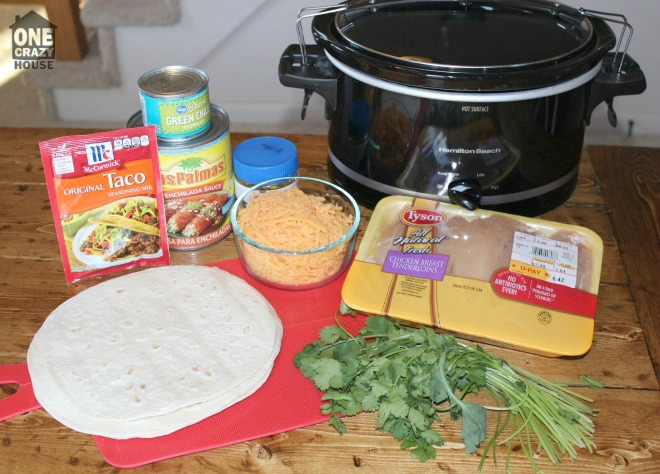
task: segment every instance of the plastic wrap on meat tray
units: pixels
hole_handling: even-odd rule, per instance
[[[591,347],[602,258],[602,241],[594,232],[586,228],[488,211],[469,211],[459,207],[434,201],[392,195],[377,205],[343,288],[342,298],[348,306],[362,312],[388,315],[409,323],[430,325],[475,339],[552,356],[584,354]]]

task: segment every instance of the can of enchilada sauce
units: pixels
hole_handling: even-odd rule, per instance
[[[169,248],[176,250],[195,250],[215,243],[226,237],[232,230],[229,211],[234,201],[233,174],[228,114],[217,105],[211,104],[211,127],[202,134],[184,141],[176,142],[158,139],[158,150]],[[138,111],[128,121],[128,127],[137,127],[142,125],[142,115]]]

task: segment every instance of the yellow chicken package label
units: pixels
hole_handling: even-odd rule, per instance
[[[392,196],[379,201],[342,289],[342,299],[348,307],[366,314],[383,314],[414,325],[428,325],[469,338],[550,356],[573,356],[587,353],[592,343],[603,248],[599,235],[586,228],[483,210],[473,211],[436,201],[402,196]]]

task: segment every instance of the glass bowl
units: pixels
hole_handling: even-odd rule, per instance
[[[351,260],[360,219],[359,207],[353,197],[338,186],[319,179],[307,177],[284,177],[263,182],[249,189],[239,196],[231,211],[231,218],[239,258],[250,275],[256,279],[273,287],[290,290],[306,290],[324,285],[335,279],[346,270]]]

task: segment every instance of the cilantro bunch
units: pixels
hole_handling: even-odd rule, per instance
[[[577,384],[554,383],[523,370],[485,352],[482,348],[469,346],[448,335],[439,334],[429,328],[416,329],[404,327],[387,317],[371,316],[366,319],[366,326],[354,337],[337,321],[337,325],[323,328],[318,340],[307,345],[294,359],[295,366],[323,392],[322,412],[331,416],[329,422],[340,433],[346,433],[346,427],[339,415],[354,416],[361,412],[378,412],[377,429],[387,432],[400,441],[402,449],[411,449],[411,456],[422,461],[435,458],[435,447],[444,445],[442,437],[432,426],[442,413],[448,413],[452,420],[462,420],[462,436],[466,453],[474,453],[487,438],[487,410],[499,411],[495,433],[483,449],[480,470],[488,454],[499,444],[507,445],[507,465],[514,442],[518,442],[535,470],[539,470],[533,456],[542,450],[554,464],[559,463],[565,453],[573,460],[577,455],[576,448],[595,449],[591,438],[595,428],[591,417],[598,412],[581,402],[591,400],[567,389],[571,386],[603,387],[586,376]],[[496,402],[494,406],[483,406],[465,400],[466,396],[484,391]]]

